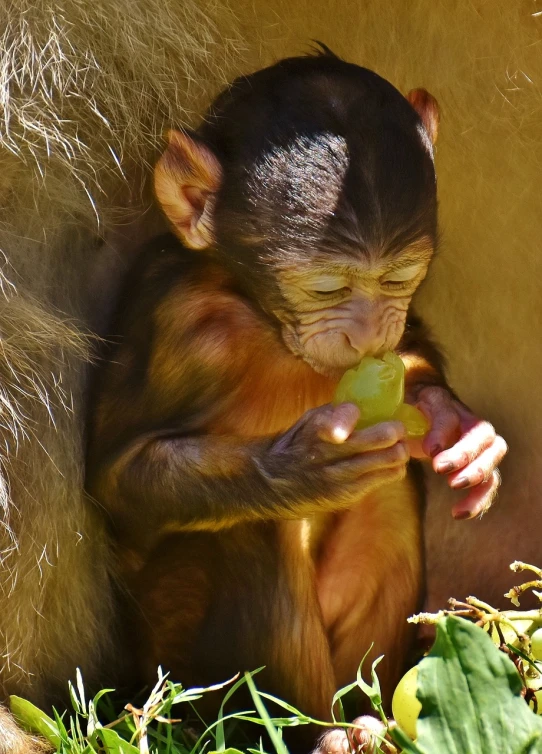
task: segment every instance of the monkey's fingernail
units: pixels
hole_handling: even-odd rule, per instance
[[[455,464],[452,462],[442,462],[438,464],[437,465],[437,472],[440,473],[448,473],[454,470]]]
[[[336,442],[341,443],[346,440],[348,436],[348,432],[343,428],[337,427],[333,429],[332,434],[333,438]]]
[[[430,457],[434,457],[441,452],[442,449],[440,445],[436,444],[430,449]]]
[[[454,514],[454,519],[457,520],[465,520],[471,518],[471,513],[467,510],[463,510],[456,514]]]
[[[466,487],[470,484],[470,480],[466,477],[460,477],[458,478],[452,482],[452,487],[455,489],[461,489]]]

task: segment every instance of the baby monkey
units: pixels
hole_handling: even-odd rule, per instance
[[[217,98],[196,133],[173,131],[155,170],[155,193],[174,233],[155,240],[137,259],[120,306],[110,356],[100,373],[91,424],[87,482],[90,493],[108,510],[119,546],[120,569],[142,615],[142,671],[152,680],[159,663],[185,684],[209,684],[264,665],[258,684],[316,718],[329,719],[333,692],[354,678],[362,656],[374,641],[371,657],[386,654],[378,672],[387,698],[403,668],[408,643],[406,618],[419,607],[422,579],[420,491],[408,470],[410,458],[427,458],[452,487],[470,489],[451,511],[457,519],[475,517],[490,506],[498,486],[497,466],[507,449],[490,424],[475,417],[447,387],[440,357],[419,320],[409,314],[411,298],[425,276],[437,243],[437,202],[433,150],[438,124],[437,103],[425,90],[412,90],[406,97],[372,71],[345,62],[324,50],[324,54],[289,59],[236,81]],[[390,350],[398,352],[406,365],[406,400],[420,407],[432,425],[423,442],[408,442],[401,422],[388,422],[357,431],[358,409],[350,404],[330,405],[340,375],[367,356]],[[323,751],[343,750],[347,740],[334,732],[317,745]]]

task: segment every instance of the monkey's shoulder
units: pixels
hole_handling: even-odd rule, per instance
[[[212,266],[206,257],[185,247],[171,234],[165,234],[151,240],[143,247],[125,278],[118,304],[113,326],[117,330],[126,322],[132,321],[136,313],[139,318],[149,316],[159,303],[166,298],[173,289],[183,285],[188,290],[196,281],[205,279],[208,273],[208,269]]]
[[[106,358],[113,373],[133,371],[135,363],[151,379],[155,368],[161,379],[177,377],[191,367],[214,371],[216,377],[225,372],[230,373],[234,362],[240,369],[245,357],[253,356],[253,342],[266,342],[276,340],[276,336],[265,319],[234,287],[226,272],[208,256],[185,248],[172,236],[167,235],[156,239],[141,252],[126,280],[117,315],[109,341],[112,345]]]

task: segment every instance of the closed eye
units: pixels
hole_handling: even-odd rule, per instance
[[[419,265],[412,265],[393,270],[385,274],[380,281],[381,285],[384,289],[392,291],[395,290],[399,291],[405,289],[410,289],[417,285],[420,275],[424,268]]]
[[[393,270],[385,274],[381,280],[382,284],[403,284],[411,282],[417,278],[423,268],[419,265],[411,265]]]
[[[334,295],[350,293],[352,289],[346,286],[343,287],[331,290],[314,290],[310,292],[322,296],[334,296]]]

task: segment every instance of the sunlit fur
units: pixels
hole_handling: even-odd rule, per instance
[[[307,412],[331,401],[338,381],[322,376],[286,348],[268,316],[235,290],[230,276],[204,254],[183,250],[171,235],[156,239],[132,272],[113,332],[118,334],[100,376],[96,407],[91,423],[87,486],[107,511],[119,540],[123,576],[138,606],[130,628],[139,638],[132,662],[150,682],[158,663],[188,683],[203,684],[241,668],[264,664],[263,686],[313,715],[327,720],[334,690],[354,676],[363,653],[375,642],[371,657],[384,653],[390,659],[380,676],[386,700],[400,674],[408,640],[406,618],[419,605],[421,570],[420,494],[403,466],[391,471],[394,485],[382,487],[361,478],[347,490],[334,484],[332,504],[327,499],[326,474],[311,476],[284,434]],[[284,472],[294,459],[293,473]]]
[[[0,88],[10,99],[10,136],[0,155],[2,218],[0,245],[10,265],[4,271],[20,292],[5,302],[13,327],[9,341],[27,361],[27,339],[53,318],[55,332],[67,311],[103,321],[105,283],[88,299],[89,261],[106,259],[107,287],[119,276],[118,252],[111,245],[95,248],[95,213],[78,176],[96,174],[106,194],[91,191],[104,233],[111,228],[108,210],[115,206],[122,181],[108,144],[116,151],[124,171],[129,173],[132,160],[153,163],[159,133],[147,124],[158,112],[166,123],[200,113],[200,85],[216,88],[233,73],[253,70],[284,55],[300,54],[311,38],[321,38],[345,58],[376,69],[404,91],[422,84],[437,96],[444,113],[437,152],[443,245],[441,255],[417,302],[448,352],[452,382],[467,403],[494,422],[510,444],[498,507],[473,527],[452,522],[442,480],[430,494],[427,528],[429,593],[432,607],[441,607],[449,595],[476,594],[498,604],[514,580],[506,565],[516,558],[538,562],[541,478],[538,386],[542,360],[539,344],[540,319],[531,303],[539,298],[542,226],[538,190],[542,166],[540,74],[541,21],[538,5],[528,0],[437,4],[430,0],[386,3],[370,0],[358,5],[335,0],[238,0],[234,6],[245,30],[245,56],[225,57],[223,44],[236,37],[225,5],[183,2],[61,3],[64,26],[52,26],[54,3],[19,0],[2,4],[3,27],[10,40],[0,48],[8,87]],[[95,570],[101,561],[94,548],[87,559],[75,537],[71,555],[51,570],[40,557],[54,532],[63,554],[72,531],[82,531],[80,415],[55,411],[57,431],[52,427],[46,406],[9,387],[8,405],[24,407],[19,425],[34,427],[33,436],[4,460],[4,485],[16,507],[10,526],[16,540],[28,543],[13,550],[13,536],[6,533],[2,548],[8,552],[8,569],[20,578],[7,581],[1,603],[0,624],[5,652],[14,660],[1,675],[10,690],[43,699],[55,675],[63,682],[77,660],[86,659],[104,636],[104,577]],[[62,371],[65,394],[81,395],[85,385],[78,344]],[[48,82],[71,81],[75,65],[78,96],[65,101],[48,95]],[[35,90],[33,128],[24,132],[25,107],[38,70],[45,71],[44,86]],[[50,589],[32,586],[33,598],[48,594],[46,605],[27,598],[28,573],[38,573],[37,562]],[[48,384],[56,355],[31,362]],[[81,140],[58,129],[66,112]],[[3,385],[12,380],[11,360],[3,362]],[[34,311],[29,321],[17,308],[18,302]],[[15,71],[27,74],[19,96]],[[38,159],[23,145],[25,132]],[[13,446],[13,433],[7,429],[4,440]],[[67,146],[47,154],[52,143]],[[50,38],[59,54],[50,57]],[[84,77],[91,61],[91,80]]]
[[[164,126],[187,122],[209,90],[222,83],[236,45],[235,23],[227,7],[210,2],[95,2],[0,1],[0,405],[0,697],[14,692],[44,705],[67,692],[67,682],[79,664],[86,680],[92,684],[106,665],[109,679],[118,650],[114,650],[108,544],[102,515],[83,495],[84,412],[89,341],[86,328],[104,320],[112,279],[124,263],[112,244],[113,232],[130,233],[127,222],[145,209],[145,165],[154,161]],[[29,754],[29,742],[16,740],[14,729],[0,721],[0,752]]]

